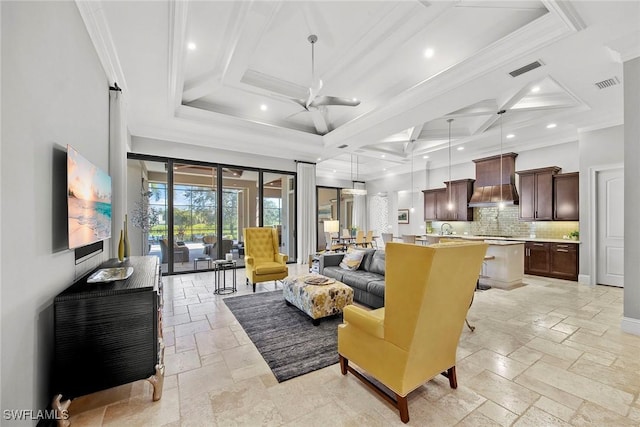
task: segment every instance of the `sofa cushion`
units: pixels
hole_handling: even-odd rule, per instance
[[[376,250],[371,259],[368,267],[368,271],[374,273],[385,276],[385,252],[380,250]]]
[[[374,249],[365,249],[364,251],[365,253],[362,262],[360,263],[359,270],[362,270],[369,271],[369,267],[372,257],[376,250]]]
[[[339,281],[343,281],[343,274],[345,270],[337,266],[328,266],[323,269],[322,274],[322,275],[335,279]]]
[[[353,250],[350,248],[344,256],[340,263],[340,267],[346,270],[351,270],[349,271],[357,270],[361,263],[363,259],[364,255],[364,251],[360,250]]]
[[[372,294],[378,296],[382,298],[384,298],[385,287],[385,283],[384,280],[376,280],[374,281],[370,281],[367,285],[367,291]]]
[[[369,282],[374,281],[384,280],[384,278],[377,274],[369,272],[363,271],[345,271],[341,281],[346,284],[355,288],[361,289],[365,291],[367,290],[367,286]]]

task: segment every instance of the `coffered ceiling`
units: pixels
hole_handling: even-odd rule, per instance
[[[456,155],[456,163],[496,153],[502,141],[505,150],[516,152],[577,139],[577,129],[602,127],[622,123],[622,60],[615,47],[637,43],[640,19],[638,2],[591,1],[587,2],[517,1],[401,1],[101,1],[77,3],[108,73],[124,90],[129,127],[134,141],[137,136],[254,154],[318,162],[318,174],[351,179],[352,154],[356,154],[360,180],[372,179],[385,172],[405,172],[411,157],[427,159],[433,168],[446,163],[450,118],[452,145],[466,149]],[[330,105],[313,106],[324,96],[339,97],[358,106]],[[312,46],[307,37],[313,34],[319,38],[314,45],[312,71]],[[609,80],[602,90],[595,83]],[[497,112],[506,109],[501,119]]]

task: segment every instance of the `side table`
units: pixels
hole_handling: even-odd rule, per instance
[[[233,293],[237,291],[236,282],[236,260],[213,260],[214,282],[214,294],[223,295]],[[226,270],[232,270],[232,287],[226,287]]]
[[[194,270],[198,270],[197,269],[198,262],[202,261],[206,261],[208,265],[208,269],[211,269],[211,264],[212,260],[211,257],[207,256],[201,256],[196,258],[195,258],[193,262],[194,262]]]

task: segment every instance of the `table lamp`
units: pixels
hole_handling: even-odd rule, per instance
[[[325,220],[324,223],[324,230],[325,232],[334,233],[338,233],[340,225],[338,220]]]

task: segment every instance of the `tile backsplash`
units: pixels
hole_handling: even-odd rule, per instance
[[[454,221],[447,221],[452,227],[457,234],[486,235],[496,235],[520,237],[528,237],[532,234],[540,238],[545,238],[560,239],[567,235],[571,232],[579,229],[579,221],[542,221],[532,222],[522,221],[518,219],[519,210],[518,206],[508,206],[503,209],[496,207],[474,208],[474,221],[470,222]],[[443,222],[439,221],[432,221],[426,223],[427,230],[431,227],[434,233],[438,233]]]

